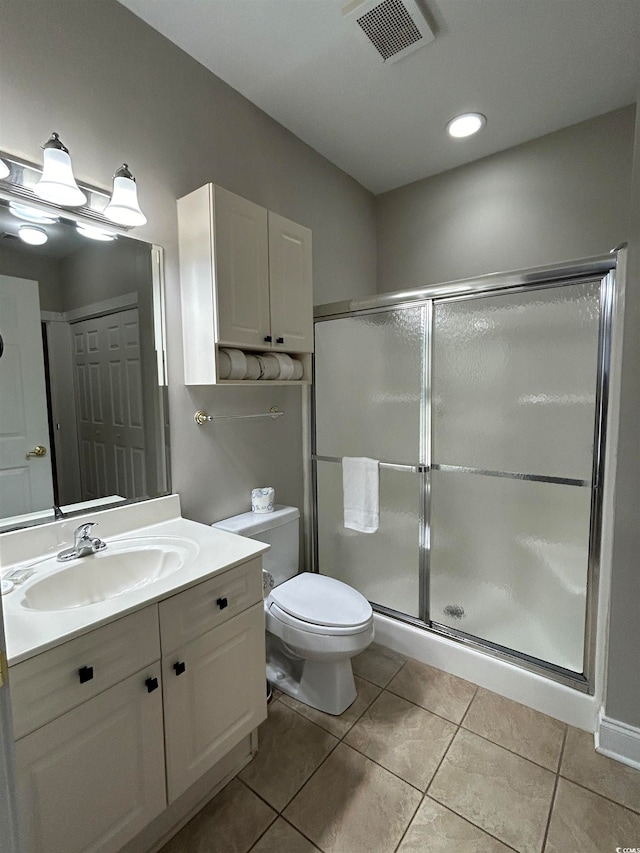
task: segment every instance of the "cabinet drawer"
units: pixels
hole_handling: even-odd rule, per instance
[[[160,603],[160,622],[162,653],[166,654],[181,645],[199,636],[243,611],[252,605],[263,601],[262,582],[262,558],[257,558],[227,571]]]
[[[93,697],[158,659],[160,650],[157,607],[154,605],[104,626],[10,668],[10,682],[13,710],[15,738],[19,738]]]

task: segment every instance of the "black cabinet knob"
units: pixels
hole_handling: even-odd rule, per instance
[[[146,679],[145,684],[147,688],[148,693],[151,693],[157,689],[158,689],[159,685],[158,679],[150,677]]]
[[[284,337],[278,337],[276,340],[277,343],[280,344],[284,344]]]
[[[272,342],[272,336],[270,335],[268,335],[264,337],[264,341],[269,343]]]
[[[186,664],[183,662],[177,662],[173,664],[173,667],[177,676],[178,676],[184,673],[186,669]]]
[[[89,666],[82,666],[78,672],[79,676],[79,680],[81,684],[85,683],[93,679],[94,675],[93,667]]]
[[[226,597],[222,598],[223,597],[216,599],[216,602],[220,610],[225,609],[228,605],[228,601]]]

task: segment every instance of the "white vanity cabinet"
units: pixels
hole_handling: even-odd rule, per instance
[[[221,381],[216,367],[218,346],[229,346],[249,350],[275,350],[299,356],[313,352],[312,244],[310,230],[215,185],[209,184],[178,200],[178,214],[185,373],[185,384],[215,384]],[[302,358],[305,370],[302,381],[310,381],[310,358]]]
[[[117,853],[266,718],[264,627],[261,558],[257,557],[225,570],[185,590],[12,666],[10,674],[15,727],[18,782],[26,853]]]
[[[12,667],[11,678],[16,734],[30,731],[17,739],[16,748],[20,809],[27,853],[79,853],[87,850],[116,853],[165,808],[163,718],[157,608],[149,607]]]
[[[172,802],[266,718],[265,639],[261,560],[255,559],[161,603],[160,607],[168,798]]]

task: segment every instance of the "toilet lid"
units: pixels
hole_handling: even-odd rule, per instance
[[[306,622],[333,627],[349,627],[361,625],[371,619],[372,611],[370,604],[361,594],[351,587],[335,579],[313,573],[303,572],[273,589],[269,596],[283,611],[296,618]]]

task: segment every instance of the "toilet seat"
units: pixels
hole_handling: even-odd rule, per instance
[[[273,616],[288,625],[314,633],[335,634],[356,633],[366,630],[372,621],[372,609],[367,599],[351,587],[333,578],[307,572],[295,576],[272,590],[265,605]]]
[[[274,630],[273,620],[302,634],[323,635],[327,637],[337,637],[353,636],[368,631],[373,623],[373,614],[369,619],[357,626],[329,626],[304,621],[292,616],[284,611],[274,602],[266,600],[265,605],[265,611],[267,618],[267,630]]]

